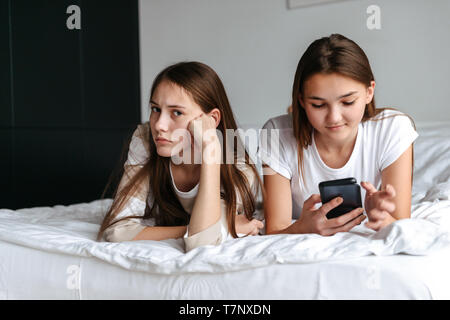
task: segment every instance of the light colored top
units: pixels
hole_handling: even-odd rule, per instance
[[[139,169],[143,167],[148,160],[150,155],[148,140],[150,127],[149,122],[140,124],[134,132],[129,147],[128,156],[124,166],[124,173],[119,185],[119,189],[127,183]],[[137,218],[131,218],[119,222],[106,229],[104,235],[104,239],[111,242],[130,241],[147,226],[155,226],[154,218],[143,219]],[[150,207],[152,206],[154,201],[153,194],[149,189],[148,182],[142,184],[136,194],[128,201],[123,210],[118,213],[114,220],[129,216],[144,216],[147,201]],[[199,242],[221,243],[230,235],[226,226],[226,217],[223,216],[226,209],[226,205],[223,199],[221,199],[221,206],[222,216],[218,223],[207,229],[190,237],[207,239]],[[172,183],[176,196],[187,213],[191,213],[199,188],[199,183],[190,190],[186,192],[181,191],[177,188],[173,178],[171,166],[169,166]],[[237,163],[237,167],[244,172],[251,186],[252,190],[256,193],[256,180],[252,170],[246,165]],[[242,213],[243,209],[242,201],[239,193],[237,193],[237,214]],[[188,231],[183,238],[187,238]]]
[[[378,190],[381,186],[381,172],[396,160],[414,141],[418,136],[409,118],[398,111],[385,110],[371,120],[359,123],[357,136],[353,151],[347,163],[342,167],[337,169],[328,167],[322,160],[317,149],[313,132],[312,139],[312,144],[303,150],[304,182],[299,174],[298,167],[297,143],[293,134],[293,122],[291,114],[275,117],[268,120],[263,127],[261,134],[258,151],[258,155],[263,163],[267,165],[276,172],[290,180],[292,196],[292,218],[296,220],[300,216],[304,202],[313,194],[320,194],[318,184],[323,181],[352,177],[356,178],[357,182],[366,181],[371,182]],[[380,120],[373,121],[394,114],[401,115]],[[361,188],[362,200],[365,196],[365,189]],[[269,129],[279,129],[273,131]]]

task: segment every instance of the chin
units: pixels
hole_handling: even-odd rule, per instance
[[[162,157],[171,157],[171,149],[169,148],[159,147],[158,149],[158,146],[156,150],[158,155]]]

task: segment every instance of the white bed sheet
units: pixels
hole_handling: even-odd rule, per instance
[[[416,171],[413,192],[413,210],[412,219],[398,221],[378,233],[359,225],[348,233],[340,233],[330,237],[315,235],[276,235],[229,240],[220,246],[206,246],[184,253],[182,240],[146,241],[115,243],[99,243],[94,240],[100,223],[111,200],[107,199],[68,206],[40,207],[17,210],[0,209],[0,298],[7,299],[247,299],[450,299],[448,270],[450,266],[450,125],[443,124],[438,126],[423,126],[415,146],[415,163]]]

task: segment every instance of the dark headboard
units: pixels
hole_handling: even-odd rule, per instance
[[[9,0],[0,2],[0,62],[1,68],[0,85],[0,208],[14,209],[39,206],[67,205],[99,199],[113,170],[121,165],[120,158],[124,145],[141,119],[140,110],[140,100],[138,0],[97,0],[93,1],[39,0]],[[67,9],[71,4],[79,7],[80,29],[71,29],[66,25],[69,18],[73,25],[74,12]]]

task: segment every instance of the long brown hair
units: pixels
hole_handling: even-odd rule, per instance
[[[113,202],[106,214],[97,236],[99,242],[104,232],[108,227],[121,220],[133,218],[154,218],[157,226],[174,226],[185,225],[189,223],[190,215],[184,210],[175,193],[169,171],[170,158],[158,156],[150,129],[146,137],[149,147],[149,160],[129,178],[128,182],[119,184],[113,196]],[[205,64],[198,62],[180,62],[164,69],[157,75],[152,85],[150,95],[150,100],[161,81],[168,81],[184,89],[201,108],[204,113],[209,113],[213,108],[218,108],[221,113],[221,119],[217,129],[221,131],[223,139],[223,148],[228,146],[225,129],[238,129],[222,82],[215,71]],[[250,221],[256,208],[256,196],[261,190],[264,199],[264,190],[256,167],[250,160],[248,153],[244,150],[244,161],[254,175],[256,187],[253,191],[246,176],[236,165],[238,160],[236,151],[241,141],[235,134],[234,153],[234,159],[233,164],[221,163],[220,178],[222,188],[221,197],[227,205],[226,213],[228,229],[233,237],[237,237],[235,226],[235,214],[237,207],[237,193],[241,196],[244,214]],[[151,205],[147,200],[144,216],[130,216],[113,221],[117,215],[127,203],[130,198],[138,192],[143,183],[147,183],[154,201]]]
[[[298,169],[304,181],[303,168],[303,149],[312,144],[312,136],[313,128],[308,119],[305,111],[301,106],[299,100],[299,93],[303,95],[304,83],[312,76],[319,73],[327,74],[336,73],[353,79],[369,87],[375,79],[368,59],[363,50],[353,41],[340,34],[333,34],[328,37],[323,37],[312,42],[302,56],[298,64],[294,79],[292,94],[292,104],[293,132],[297,142],[298,154]],[[371,120],[376,121],[399,115],[405,115],[410,119],[415,129],[414,122],[410,116],[406,114],[396,114],[380,118],[374,118],[384,110],[396,110],[393,108],[376,108],[375,103],[375,97],[373,97],[371,102],[366,105],[362,121],[363,122]]]

